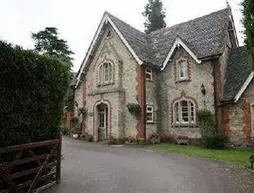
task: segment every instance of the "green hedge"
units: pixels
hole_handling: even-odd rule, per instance
[[[52,139],[58,136],[63,110],[63,105],[64,99],[68,86],[68,68],[56,59],[40,55],[31,51],[24,50],[19,47],[14,47],[9,44],[0,41],[0,123],[0,147],[3,146],[18,144],[49,139]]]

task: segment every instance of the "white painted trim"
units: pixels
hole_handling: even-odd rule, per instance
[[[111,19],[109,17],[107,13],[105,13],[98,27],[94,37],[86,55],[81,65],[79,73],[77,76],[77,80],[75,85],[76,89],[80,81],[81,75],[83,72],[85,66],[96,42],[98,38],[102,28],[104,24],[105,23],[109,22],[120,38],[123,42],[124,44],[133,56],[139,65],[142,65],[143,63],[143,61],[139,59],[139,58],[129,44],[118,29]]]
[[[199,65],[201,63],[201,59],[200,61],[195,54],[190,50],[192,49],[189,49],[187,45],[178,37],[175,39],[175,41],[168,54],[164,62],[163,63],[162,69],[160,70],[164,70],[164,68],[165,68],[173,53],[177,46],[178,48],[181,45],[190,55]]]
[[[131,53],[139,65],[142,65],[143,63],[143,61],[141,61],[134,51],[126,40],[116,26],[110,18],[108,16],[108,20],[110,24],[111,24],[113,28],[116,32],[127,48]]]
[[[252,80],[254,76],[254,72],[251,72],[249,76],[248,77],[239,91],[235,97],[234,100],[235,103],[239,100],[242,95]]]

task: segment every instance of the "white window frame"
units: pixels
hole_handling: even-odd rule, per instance
[[[147,67],[146,66],[146,70],[145,73],[146,71],[145,77],[146,75],[146,80],[151,80],[152,82],[153,78],[153,72],[151,68]],[[147,78],[147,75],[151,77],[149,78]]]
[[[194,101],[187,99],[182,99],[177,101],[173,104],[174,106],[173,105],[174,112],[173,110],[174,124],[176,124],[191,125],[196,124],[196,109]],[[182,102],[185,101],[187,102],[188,117],[188,121],[185,121],[183,118],[183,111]]]
[[[146,122],[149,123],[153,123],[154,121],[154,107],[150,105],[147,105],[146,108]],[[151,113],[152,120],[148,120],[147,118],[147,114],[150,113]]]
[[[180,60],[177,62],[178,66],[178,79],[181,80],[187,80],[188,78],[188,65],[187,60]],[[181,76],[182,66],[183,68],[182,64],[186,65],[185,66],[185,70],[182,72],[184,72],[184,76]]]
[[[100,65],[99,70],[99,84],[105,84],[112,83],[113,81],[113,66],[111,62],[104,62],[102,63],[104,64]],[[107,71],[108,77],[106,81],[106,65],[107,67]]]

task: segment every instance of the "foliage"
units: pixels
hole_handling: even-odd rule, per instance
[[[220,149],[224,147],[224,144],[228,142],[228,140],[227,136],[224,135],[219,133],[214,134],[216,135],[206,136],[203,138],[203,144],[205,148],[212,149]]]
[[[61,130],[63,135],[68,135],[69,131],[68,127],[62,127]]]
[[[35,42],[35,50],[39,52],[40,53],[55,57],[56,57],[64,62],[66,62],[67,65],[68,63],[70,68],[72,66],[71,61],[73,58],[72,59],[71,55],[75,54],[70,50],[66,40],[61,39],[57,36],[59,36],[58,29],[54,27],[46,27],[45,29],[36,33],[32,33],[32,38]]]
[[[197,111],[197,119],[198,125],[200,128],[200,133],[203,139],[206,135],[207,136],[215,135],[217,133],[215,121],[215,117],[214,116],[211,112],[211,111],[204,109],[205,110],[201,110]]]
[[[216,149],[204,149],[203,147],[191,146],[183,146],[172,144],[165,144],[161,143],[150,147],[151,150],[167,152],[172,153],[177,153],[190,156],[197,157],[206,158],[219,161],[232,163],[232,164],[249,166],[247,165],[249,165],[248,160],[248,159],[251,154],[251,150],[245,149],[224,149],[220,150]]]
[[[226,136],[222,134],[220,134],[216,128],[215,118],[213,114],[208,110],[199,110],[197,113],[198,124],[200,129],[200,134],[201,134],[204,146],[205,147],[210,149],[214,149],[223,148],[225,143],[228,141]]]
[[[154,133],[148,138],[150,139],[148,139],[151,144],[155,144],[160,143],[160,135],[158,133]]]
[[[77,109],[78,113],[78,116],[82,115],[86,115],[87,113],[87,109],[86,109],[82,107]]]
[[[245,37],[246,35],[245,43],[250,54],[252,58],[252,66],[254,69],[254,1],[252,0],[245,0],[242,2],[243,10],[243,24],[245,29],[244,31]]]
[[[149,0],[145,7],[145,11],[142,13],[144,17],[148,18],[144,24],[144,25],[146,29],[145,30],[146,34],[148,34],[152,32],[153,31],[166,27],[166,24],[164,20],[166,15],[165,16],[165,12],[163,9],[163,5],[161,0]]]
[[[71,118],[71,122],[74,124],[80,123],[79,122],[79,118],[74,116],[74,117]]]
[[[20,47],[13,47],[9,44],[2,42],[0,42],[0,96],[1,105],[0,112],[0,146],[4,146],[56,138],[59,134],[61,119],[63,113],[64,99],[68,85],[68,68],[59,60],[24,50]]]
[[[74,96],[73,89],[71,84],[73,81],[74,78],[75,80],[75,73],[71,72],[70,71],[69,78],[69,85],[70,85],[67,91],[67,94],[65,98],[65,107],[67,108],[64,108],[68,111],[69,111],[73,112],[74,108]]]
[[[129,111],[130,112],[134,114],[139,114],[141,112],[141,108],[139,104],[133,103],[129,103],[128,102],[127,107]]]

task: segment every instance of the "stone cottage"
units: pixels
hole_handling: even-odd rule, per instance
[[[110,14],[105,12],[76,77],[75,90],[75,99],[76,109],[83,108],[88,112],[79,117],[82,124],[82,134],[91,133],[96,141],[106,139],[110,136],[121,138],[129,136],[137,136],[140,140],[156,131],[175,136],[187,136],[191,138],[200,138],[196,115],[198,109],[206,108],[214,113],[220,130],[227,134],[233,144],[249,144],[254,133],[254,91],[253,72],[250,66],[250,58],[244,47],[239,47],[233,17],[230,7],[195,19],[153,32],[147,35]],[[130,110],[137,109],[134,112]]]

